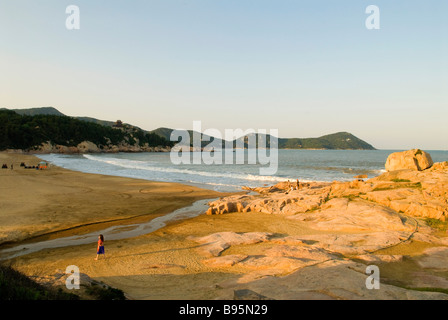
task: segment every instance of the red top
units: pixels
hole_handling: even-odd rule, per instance
[[[100,238],[98,241],[98,248],[101,246],[103,246],[103,242]]]

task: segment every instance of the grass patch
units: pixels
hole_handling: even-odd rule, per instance
[[[445,233],[448,229],[448,222],[444,222],[438,219],[432,218],[427,218],[424,220],[429,227],[436,229],[440,231],[445,231]]]
[[[321,207],[317,206],[316,206],[312,208],[307,210],[305,213],[313,213],[321,209]]]
[[[330,195],[331,191],[330,189],[330,191],[323,200],[322,203],[323,204],[327,203],[328,201],[332,199]]]
[[[344,198],[348,199],[349,202],[353,201],[357,198],[359,198],[359,196],[357,195],[351,194],[349,195],[344,195],[340,198]]]
[[[410,183],[411,181],[407,179],[399,179],[398,178],[390,180],[393,182],[400,183]]]
[[[448,289],[444,288],[439,288],[427,287],[417,288],[409,287],[405,289],[418,291],[429,292],[437,292],[441,293],[448,294]]]
[[[53,290],[45,287],[21,273],[8,266],[0,266],[0,300],[80,300],[79,296],[71,293],[67,293],[60,290]]]
[[[422,188],[422,184],[419,182],[416,183],[400,184],[397,185],[395,184],[389,186],[383,187],[378,187],[372,190],[373,191],[382,191],[400,189],[407,188],[416,189],[420,189]]]

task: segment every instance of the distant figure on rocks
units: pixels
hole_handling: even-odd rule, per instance
[[[293,190],[293,188],[291,184],[290,180],[288,180],[288,184],[287,191],[286,190],[285,194],[289,194],[289,192]]]
[[[300,188],[300,183],[298,178],[296,182],[296,187],[297,189],[295,190],[299,190]]]
[[[104,255],[105,258],[104,240],[104,237],[101,233],[98,238],[97,255],[95,259],[95,260],[99,260],[98,259],[100,255]]]

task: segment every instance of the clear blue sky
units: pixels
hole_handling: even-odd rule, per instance
[[[160,127],[191,128],[194,120],[202,120],[203,128],[232,129],[278,129],[280,137],[314,137],[341,131],[348,131],[382,149],[448,149],[448,1],[333,0],[178,0],[105,1],[85,0],[0,0],[0,107],[21,108],[52,106],[70,116],[89,116],[106,120],[122,120],[149,130]],[[381,10],[381,30],[366,30],[366,6],[376,4]],[[81,30],[68,31],[65,26],[66,6],[79,5]]]

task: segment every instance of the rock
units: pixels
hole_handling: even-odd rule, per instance
[[[407,222],[405,218],[397,212],[383,205],[367,201],[359,200],[351,201],[346,198],[336,198],[330,200],[319,210],[309,213],[295,215],[288,218],[304,221],[309,223],[311,228],[318,230],[333,231],[343,231],[347,232],[360,231],[384,231],[388,230],[401,231],[411,231],[415,228],[414,224]]]
[[[304,242],[312,244],[312,247],[324,249],[327,252],[334,255],[341,254],[346,256],[353,255],[361,255],[374,253],[377,250],[396,245],[408,239],[410,235],[410,232],[396,231],[379,231],[375,232],[338,234],[320,234],[297,236],[295,238]]]
[[[85,141],[81,143],[77,146],[79,153],[96,153],[100,152],[100,150],[97,145],[89,141]]]
[[[332,259],[336,259],[336,257],[325,250],[317,247],[307,246],[281,245],[277,245],[265,251],[265,255],[269,257],[288,257],[292,258],[299,259],[305,262],[318,261],[322,261]]]
[[[210,267],[219,268],[223,268],[230,267],[242,261],[247,258],[247,255],[243,255],[240,254],[236,255],[229,255],[216,257],[208,259],[202,260],[202,263]]]
[[[239,234],[234,232],[222,232],[216,233],[206,236],[202,237],[191,237],[188,239],[204,245],[197,250],[202,254],[206,256],[214,257],[218,257],[221,253],[232,245],[249,244],[253,244],[268,241],[272,234],[264,232],[252,232]]]
[[[430,155],[418,150],[412,150],[395,162],[392,154],[387,165],[389,170],[398,163],[394,169],[368,181],[335,182],[327,184],[310,184],[299,189],[291,190],[288,182],[269,187],[245,189],[259,193],[255,195],[235,195],[210,203],[209,214],[221,214],[235,212],[251,212],[287,214],[287,219],[299,220],[296,224],[318,232],[299,235],[289,234],[267,237],[264,244],[256,248],[244,247],[244,255],[220,256],[223,249],[241,242],[244,234],[211,235],[203,249],[218,256],[204,261],[208,266],[222,268],[230,267],[241,272],[241,277],[218,284],[227,296],[222,298],[231,299],[233,291],[248,290],[241,296],[256,299],[259,295],[281,300],[314,299],[388,299],[395,300],[448,299],[448,294],[411,290],[381,282],[381,290],[369,290],[366,286],[366,266],[372,264],[383,265],[387,263],[406,264],[409,257],[401,255],[383,254],[385,249],[407,244],[409,240],[422,242],[439,247],[428,249],[416,259],[415,265],[422,269],[417,281],[407,280],[410,286],[437,288],[437,283],[448,288],[448,282],[442,275],[448,268],[448,237],[439,237],[422,219],[418,220],[412,217],[444,219],[448,214],[448,162],[433,165]],[[430,272],[440,272],[436,276]]]
[[[401,223],[396,219],[393,221],[389,219],[394,215],[393,210],[405,216],[433,218],[445,221],[448,214],[448,162],[436,163],[434,166],[430,155],[417,149],[390,155],[386,164],[389,171],[377,177],[364,181],[359,181],[324,183],[301,183],[299,189],[291,188],[294,184],[290,182],[283,182],[270,187],[246,188],[243,189],[259,193],[255,195],[232,195],[209,203],[208,215],[218,215],[236,212],[255,212],[273,214],[295,215],[299,213],[311,213],[324,209],[329,209],[327,203],[334,198],[342,199],[330,203],[334,205],[339,201],[339,208],[335,208],[330,213],[336,220],[339,211],[344,212],[336,223],[337,227],[344,228],[343,219],[354,227],[355,223],[349,220],[354,217],[360,224],[356,227],[359,231],[364,226],[371,229],[369,220],[376,226],[381,227],[373,217],[377,214],[385,222]],[[377,204],[374,209],[352,208],[360,204],[354,202],[349,204],[348,202],[360,198]],[[364,210],[363,214],[353,215],[355,210]],[[347,210],[345,206],[352,211],[349,217]],[[320,223],[321,228],[326,223]],[[432,169],[425,169],[432,165]],[[403,219],[400,215],[395,217]],[[313,218],[311,214],[307,218]],[[367,220],[361,222],[362,218]]]
[[[428,268],[441,270],[445,271],[448,270],[448,247],[436,247],[430,248],[425,250],[422,258],[418,260],[418,264],[423,268]]]
[[[258,278],[263,276],[267,276],[284,274],[292,272],[296,270],[312,264],[316,263],[316,261],[306,261],[301,259],[297,259],[292,257],[284,257],[280,256],[276,257],[268,256],[251,256],[246,259],[240,263],[240,267],[241,266],[255,272],[248,272],[246,279]]]
[[[54,153],[63,154],[72,154],[99,153],[107,153],[130,152],[168,152],[172,149],[169,147],[150,147],[147,143],[141,147],[138,143],[133,145],[123,142],[117,145],[110,144],[97,146],[97,145],[89,141],[82,142],[76,146],[70,146],[60,145],[54,144],[48,141],[42,144],[32,151],[33,153],[42,154]]]
[[[427,272],[413,272],[412,275],[411,284],[412,282],[412,287],[419,288],[439,288],[448,289],[448,281],[446,278],[426,273]]]
[[[50,275],[42,276],[33,276],[34,280],[43,285],[57,287],[61,286],[65,287],[67,279],[72,274],[66,274],[62,269],[57,269],[54,274]],[[91,278],[86,274],[80,272],[80,286],[90,286],[93,284],[100,284],[106,286],[104,283],[95,280]]]
[[[442,162],[434,163],[434,164],[431,168],[430,170],[433,171],[437,171],[448,170],[448,161],[444,161],[446,162]]]
[[[209,203],[208,215],[218,215],[235,212],[256,212],[272,214],[282,214],[289,215],[316,209],[324,202],[330,191],[330,187],[326,185],[319,187],[303,187],[299,190],[295,190],[287,192],[281,189],[284,184],[274,188],[256,188],[260,195],[251,196],[247,195],[236,195],[223,198]]]
[[[408,150],[408,151],[392,153],[387,159],[385,167],[387,171],[392,171],[409,169],[414,170],[420,171],[425,170],[429,168],[433,165],[433,160],[429,154],[419,149]]]
[[[234,290],[250,290],[264,296],[268,296],[273,299],[278,300],[309,300],[314,299],[325,300],[329,299],[352,300],[444,300],[448,300],[448,295],[443,293],[411,290],[386,284],[381,281],[379,290],[366,288],[366,280],[368,276],[366,272],[367,265],[351,261],[337,260],[331,260],[321,263],[318,267],[302,268],[285,276],[269,276],[249,282],[243,282],[230,283],[226,285]],[[225,288],[226,284],[224,283],[219,285]],[[226,297],[218,297],[223,299]]]
[[[402,255],[360,255],[355,257],[355,258],[363,261],[370,264],[373,263],[377,263],[386,262],[388,263],[393,262],[397,262],[402,261],[403,257]]]

